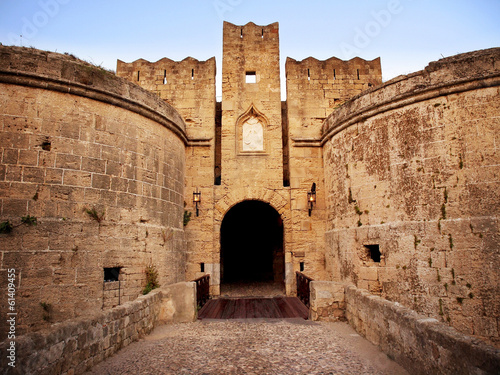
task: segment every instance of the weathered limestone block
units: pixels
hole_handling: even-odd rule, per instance
[[[162,294],[162,298],[160,312],[158,320],[161,323],[166,323],[191,322],[196,320],[197,316],[196,289],[196,284],[193,282],[182,282],[161,288]]]
[[[345,320],[345,312],[344,291],[345,285],[337,282],[321,281],[312,281],[310,284],[310,319],[316,321],[341,321]]]

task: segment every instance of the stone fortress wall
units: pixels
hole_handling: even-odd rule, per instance
[[[37,216],[38,226],[17,226],[11,234],[0,234],[3,284],[7,268],[19,269],[20,332],[43,328],[47,314],[41,304],[53,306],[48,321],[58,321],[114,305],[116,297],[104,289],[103,268],[120,267],[121,303],[137,298],[145,283],[144,267],[152,263],[159,269],[161,286],[210,274],[212,294],[220,294],[220,236],[222,220],[232,207],[248,199],[269,203],[283,218],[287,294],[294,294],[294,273],[303,265],[305,273],[315,279],[350,283],[446,323],[498,346],[498,271],[500,263],[498,252],[498,93],[499,49],[480,51],[434,62],[423,71],[381,84],[380,60],[287,60],[287,102],[280,101],[278,24],[238,26],[224,23],[223,101],[219,109],[215,99],[215,59],[202,62],[189,58],[177,63],[165,58],[153,64],[141,59],[129,64],[118,61],[117,74],[131,83],[68,56],[14,47],[0,47],[1,159],[0,167],[1,205],[0,220],[19,224],[23,215]],[[264,140],[244,148],[242,134],[246,121],[253,117],[263,123]],[[310,217],[307,208],[307,193],[313,182],[317,184],[317,200]],[[195,216],[192,192],[201,191],[200,217]],[[86,208],[106,213],[99,224],[85,212]],[[189,225],[182,227],[184,209],[193,213]],[[245,80],[255,72],[255,82]]]
[[[20,47],[0,47],[0,192],[1,222],[9,221],[15,226],[10,234],[0,234],[1,270],[1,285],[7,285],[7,269],[16,269],[17,334],[38,329],[53,323],[136,299],[146,284],[145,267],[153,264],[159,272],[159,283],[164,285],[184,280],[184,235],[182,223],[184,186],[186,133],[184,120],[172,107],[154,95],[101,69],[69,56]],[[105,283],[105,268],[119,268],[118,281]],[[37,226],[21,225],[21,218],[29,215],[37,218]],[[3,293],[0,313],[6,317],[7,300]],[[2,319],[0,327],[2,341],[7,332],[6,320]],[[85,210],[95,210],[93,218]]]
[[[498,149],[500,122],[499,117],[500,49],[490,49],[456,56],[431,63],[425,70],[395,79],[361,94],[334,112],[325,122],[322,129],[327,206],[326,261],[328,273],[333,280],[350,282],[373,293],[449,324],[461,332],[478,337],[499,346],[500,290],[500,250],[499,234],[500,174]]]
[[[325,272],[325,226],[327,214],[325,202],[326,194],[324,181],[323,156],[321,141],[321,127],[324,120],[347,100],[372,86],[382,83],[381,67],[379,58],[372,61],[366,61],[360,58],[343,61],[334,57],[324,61],[310,57],[302,61],[286,58],[286,81],[287,99],[284,105],[286,109],[286,138],[290,192],[293,220],[292,231],[296,235],[294,239],[296,251],[295,256],[305,263],[305,272],[316,280],[330,278]],[[313,183],[317,185],[316,203],[310,216],[308,214],[306,196]]]

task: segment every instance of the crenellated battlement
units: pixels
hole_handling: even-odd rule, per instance
[[[370,61],[357,57],[346,61],[335,57],[332,57],[326,60],[319,60],[313,57],[309,57],[301,61],[288,57],[286,61],[286,67],[287,79],[295,79],[305,81],[314,81],[318,80],[329,81],[323,83],[339,83],[343,81],[348,81],[354,84],[358,81],[372,85],[377,85],[382,83],[381,76],[382,75],[380,57]]]
[[[154,93],[177,109],[186,122],[186,129],[190,138],[208,138],[213,132],[215,113],[215,87],[216,65],[214,56],[204,62],[191,57],[187,57],[181,61],[174,61],[167,58],[163,58],[155,62],[151,62],[144,59],[139,59],[129,63],[117,60],[117,75],[137,84],[143,88]]]
[[[264,26],[257,25],[252,22],[246,23],[248,24],[242,26],[233,24],[228,22],[224,22],[224,42],[232,42],[240,40],[242,42],[247,43],[251,41],[267,40],[272,39],[278,40],[279,36],[279,23],[277,22]]]

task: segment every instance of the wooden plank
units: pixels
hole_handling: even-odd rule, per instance
[[[234,312],[230,319],[244,319],[245,317],[245,307],[244,300],[242,299],[236,299],[235,302]]]
[[[275,315],[277,319],[281,319],[285,318],[283,311],[282,311],[278,302],[280,300],[277,298],[273,298],[271,299],[273,307],[275,310]]]
[[[212,311],[214,310],[218,302],[216,301],[218,300],[209,300],[198,312],[198,319],[208,319],[212,315]]]
[[[306,319],[307,319],[309,314],[309,310],[298,298],[292,297],[284,297],[284,299],[288,306],[292,307],[291,308],[294,312],[295,317],[300,317]]]
[[[220,318],[221,319],[234,319],[234,315],[236,303],[236,300],[234,299],[227,299],[226,305],[225,305],[221,315]]]
[[[219,299],[219,302],[217,306],[218,307],[216,310],[214,314],[213,319],[223,319],[222,316],[224,312],[229,301],[228,299]]]
[[[199,312],[199,319],[240,319],[263,318],[277,319],[290,318],[299,318],[308,319],[309,310],[297,297],[276,297],[274,298],[252,298],[232,299],[222,298],[210,300],[207,303]]]
[[[288,304],[284,297],[278,297],[280,298],[276,298],[276,302],[278,305],[282,314],[283,318],[295,318],[296,316],[295,311],[292,306],[290,306],[289,302]]]

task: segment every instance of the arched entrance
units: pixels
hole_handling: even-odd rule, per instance
[[[254,200],[248,200],[240,203],[231,208],[226,214],[221,225],[221,287],[238,284],[259,283],[257,284],[268,283],[283,288],[285,271],[283,247],[283,224],[280,214],[271,206],[265,202]]]

